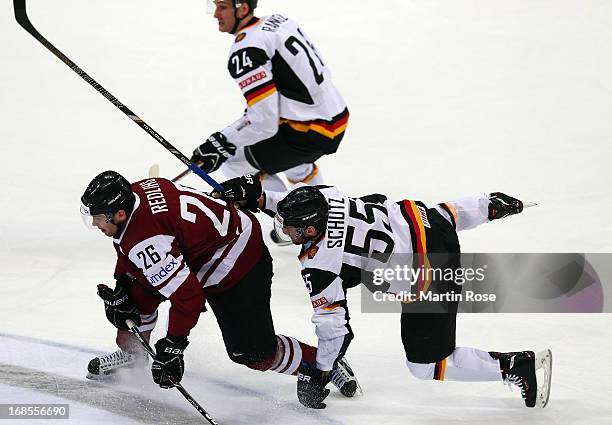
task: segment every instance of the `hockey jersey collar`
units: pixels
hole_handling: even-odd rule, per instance
[[[308,242],[302,246],[302,250],[298,256],[298,259],[302,262],[307,258],[311,259],[315,256],[319,249],[319,244],[326,236],[324,232],[323,234],[313,241]]]
[[[113,242],[118,245],[120,245],[122,241],[122,239],[130,223],[132,218],[135,214],[136,210],[139,208],[140,204],[140,197],[135,193],[134,192],[135,198],[135,200],[134,207],[121,231],[121,232],[118,237],[113,238]]]
[[[239,35],[249,28],[250,28],[256,25],[261,22],[261,19],[256,17],[253,17],[252,19],[248,21],[246,25],[238,31],[237,36]]]

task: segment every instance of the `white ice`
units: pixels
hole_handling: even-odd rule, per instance
[[[460,235],[464,252],[610,252],[612,236],[610,158],[612,154],[612,2],[605,0],[474,0],[300,1],[260,0],[260,15],[282,11],[297,19],[317,44],[349,105],[352,119],[339,153],[319,161],[327,181],[356,196],[382,191],[395,197],[439,201],[476,193],[500,190],[540,204],[521,215]],[[42,371],[48,376],[84,383],[85,368],[93,353],[114,350],[114,331],[105,319],[94,285],[111,281],[115,254],[108,239],[83,227],[78,214],[79,197],[93,175],[112,168],[132,180],[144,178],[150,164],[160,163],[163,176],[172,177],[182,171],[182,165],[16,24],[10,0],[0,1],[0,215],[0,365]],[[397,316],[361,314],[357,289],[349,294],[355,339],[348,353],[366,395],[348,400],[333,392],[324,411],[312,412],[297,404],[294,378],[253,372],[228,361],[213,314],[205,313],[191,335],[184,386],[223,424],[492,424],[612,424],[612,374],[608,367],[612,341],[610,315],[462,315],[458,321],[458,344],[496,351],[552,348],[555,360],[551,401],[545,410],[524,409],[517,391],[511,393],[499,383],[419,382],[405,368]],[[43,35],[186,155],[205,137],[239,117],[245,103],[226,71],[226,55],[233,38],[219,33],[202,0],[28,0],[30,18]],[[315,343],[307,295],[300,278],[294,250],[271,247],[276,264],[272,306],[277,330]],[[10,378],[0,373],[0,403],[70,402],[73,424],[135,423],[135,419],[41,391],[5,384]],[[157,389],[146,371],[109,387],[166,404],[199,421],[197,414],[176,392]],[[205,189],[205,184],[191,176],[184,181]],[[104,397],[103,389],[91,387],[91,394]],[[163,335],[164,317],[154,337]]]

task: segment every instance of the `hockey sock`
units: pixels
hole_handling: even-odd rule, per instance
[[[294,338],[281,335],[277,335],[277,354],[275,362],[269,370],[284,374],[295,375],[302,362],[310,363],[314,363],[316,358],[316,348],[303,343]]]
[[[139,341],[134,335],[133,333],[129,331],[117,330],[117,334],[116,341],[118,347],[127,352],[133,354],[142,355],[146,356],[146,352]],[[151,331],[140,332],[148,343],[149,342]]]
[[[285,171],[285,174],[287,178],[292,185],[299,183],[303,183],[311,185],[318,185],[323,183],[323,178],[322,174],[320,170],[316,164],[303,164]]]
[[[489,222],[488,215],[489,197],[485,195],[484,196],[463,198],[442,204],[435,207],[450,223],[455,222],[457,231],[468,230],[476,227],[482,224]],[[452,214],[452,219],[449,215]]]
[[[473,348],[461,347],[457,347],[451,355],[445,359],[436,363],[422,364],[407,362],[407,365],[413,375],[418,378],[423,380],[458,381],[470,382],[501,381],[502,377],[500,371],[499,361],[492,358],[488,352]]]
[[[287,189],[285,184],[281,178],[277,175],[273,175],[265,174],[261,181],[263,190],[268,190],[276,192],[285,192]]]

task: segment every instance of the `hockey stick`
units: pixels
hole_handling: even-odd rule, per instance
[[[184,155],[170,143],[115,97],[72,61],[41,35],[31,22],[27,14],[26,7],[26,0],[13,0],[15,16],[18,23],[23,28],[45,47],[63,62],[85,81],[108,100],[135,123],[143,129],[152,137],[190,169],[204,180],[217,191],[223,191],[223,187]]]
[[[201,415],[205,417],[210,424],[215,425],[219,425],[208,413],[185,389],[180,383],[175,383],[173,388],[177,388],[179,391]],[[127,318],[126,323],[129,329],[132,331],[143,347],[154,360],[156,353],[149,344],[144,338],[133,321]]]

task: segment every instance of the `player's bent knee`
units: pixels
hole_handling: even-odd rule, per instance
[[[261,371],[266,371],[270,369],[274,362],[275,356],[273,355],[265,357],[258,355],[242,353],[235,353],[231,352],[233,353],[228,353],[231,360],[236,363],[243,365],[251,369]]]
[[[416,378],[422,380],[432,380],[434,375],[435,363],[428,363],[426,364],[414,363],[406,360],[406,364],[412,375]]]

